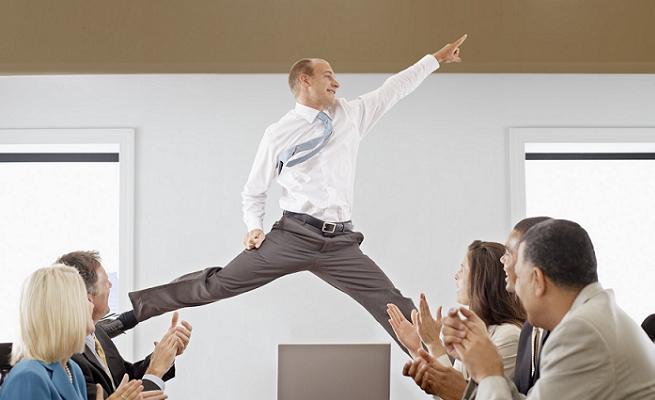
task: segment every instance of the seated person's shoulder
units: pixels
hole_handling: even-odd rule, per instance
[[[47,372],[46,367],[42,362],[35,360],[29,359],[31,360],[23,360],[16,364],[12,369],[8,377],[15,376],[37,376],[47,378],[48,376]]]
[[[492,339],[497,338],[510,338],[514,339],[518,341],[521,331],[521,326],[511,323],[504,323],[502,324],[493,326],[493,329],[490,330],[490,335]]]
[[[38,398],[36,395],[43,392],[44,393],[48,392],[47,386],[49,381],[51,380],[44,364],[35,360],[24,360],[16,364],[9,373],[5,382],[2,387],[1,393],[3,398]]]

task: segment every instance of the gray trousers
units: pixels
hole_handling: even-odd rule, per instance
[[[244,293],[257,288],[285,275],[301,271],[309,271],[334,287],[345,293],[362,305],[384,328],[393,339],[397,340],[387,319],[386,304],[395,303],[409,321],[411,310],[415,308],[411,299],[404,297],[377,265],[361,251],[359,246],[364,238],[360,232],[343,232],[327,238],[316,227],[283,215],[267,235],[259,249],[245,250],[224,267],[212,267],[182,276],[167,284],[129,293],[137,320],[141,321],[176,309],[203,305]]]

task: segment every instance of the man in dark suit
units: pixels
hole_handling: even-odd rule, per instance
[[[89,400],[96,399],[96,384],[101,384],[105,398],[112,394],[120,385],[125,374],[130,380],[141,379],[145,391],[162,391],[166,388],[164,382],[174,377],[175,373],[174,361],[175,357],[182,354],[189,342],[192,328],[188,322],[184,321],[178,326],[178,312],[174,313],[170,327],[155,347],[154,352],[143,360],[133,363],[124,360],[102,325],[97,322],[109,312],[108,299],[111,285],[98,253],[94,251],[77,251],[61,256],[56,262],[77,268],[84,281],[90,301],[94,304],[93,317],[95,325],[95,333],[87,337],[84,352],[73,356],[74,360],[79,364],[85,377]]]
[[[540,351],[544,343],[548,336],[549,332],[539,328],[535,328],[526,320],[522,329],[519,340],[514,377],[514,382],[519,392],[526,395],[539,378],[539,359]],[[515,267],[518,256],[518,246],[525,233],[533,226],[541,222],[552,219],[548,217],[533,217],[523,219],[516,224],[512,230],[505,245],[505,253],[501,259],[506,273],[506,290],[511,293],[515,292],[514,286],[516,279]]]

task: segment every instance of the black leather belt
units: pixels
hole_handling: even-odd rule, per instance
[[[315,227],[320,230],[324,234],[333,234],[341,232],[351,232],[353,228],[353,225],[351,221],[339,222],[330,222],[324,221],[307,214],[297,213],[288,211],[284,211],[283,215],[306,223]]]

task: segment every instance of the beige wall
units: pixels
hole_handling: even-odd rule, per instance
[[[318,56],[329,59],[338,72],[392,72],[465,32],[470,35],[463,49],[464,64],[445,69],[454,72],[655,72],[655,0],[308,0],[304,1],[272,0],[0,0],[0,74],[28,73],[165,72],[285,72],[294,60],[304,56]]]

